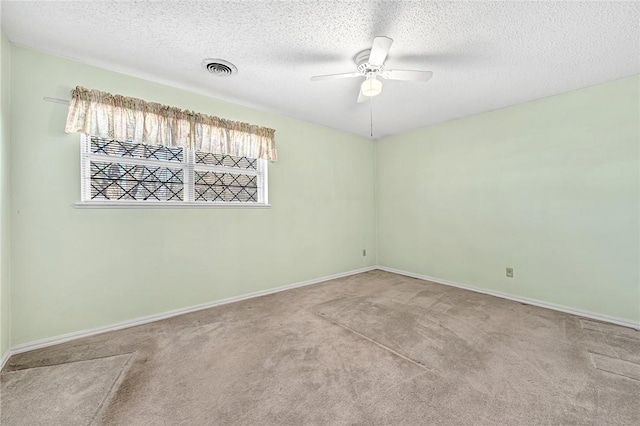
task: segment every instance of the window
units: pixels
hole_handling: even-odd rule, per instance
[[[186,148],[144,144],[131,141],[120,141],[82,135],[81,145],[81,205],[104,206],[240,206],[248,207],[267,206],[267,160],[238,157],[196,151]]]

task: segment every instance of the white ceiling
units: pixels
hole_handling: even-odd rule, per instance
[[[382,94],[373,99],[374,137],[382,137],[440,122],[500,108],[640,73],[640,2],[539,2],[292,1],[135,1],[121,2],[74,1],[62,2],[36,1],[2,1],[2,26],[9,39],[16,44],[247,105],[369,137],[370,105],[356,103],[360,79],[310,82],[313,75],[355,71],[354,54],[370,47],[373,36],[384,35],[395,39],[385,66],[391,68],[433,70],[434,76],[428,83],[385,81]],[[201,63],[204,58],[225,58],[240,69],[235,77],[222,78],[206,73]]]

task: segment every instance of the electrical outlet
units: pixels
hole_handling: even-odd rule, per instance
[[[513,278],[514,274],[513,276],[513,268],[507,267],[506,270],[506,276],[512,278]]]
[[[366,249],[363,249],[362,252],[362,256],[365,257],[366,257]]]

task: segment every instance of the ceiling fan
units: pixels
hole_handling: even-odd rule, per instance
[[[311,81],[330,80],[343,78],[366,77],[361,86],[357,102],[359,103],[364,102],[369,98],[380,94],[382,90],[382,83],[377,77],[390,80],[413,81],[427,81],[431,78],[433,73],[429,71],[405,70],[389,70],[385,69],[384,63],[393,41],[391,38],[384,36],[379,36],[374,38],[371,49],[364,50],[357,54],[355,58],[355,62],[357,66],[357,71],[345,73],[315,76],[311,77]]]

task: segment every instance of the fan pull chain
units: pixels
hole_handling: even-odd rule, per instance
[[[368,98],[370,99],[370,137],[373,138],[373,114],[372,109],[373,97]]]

